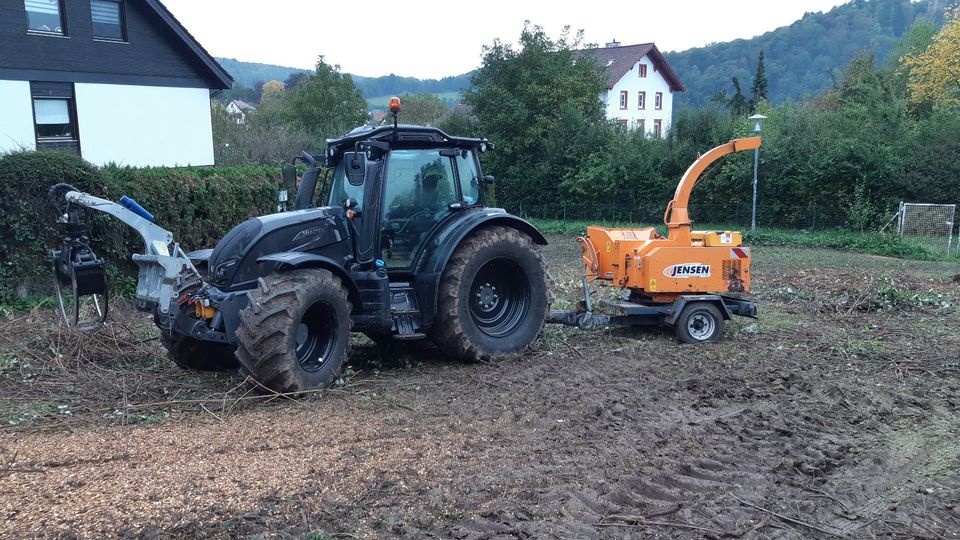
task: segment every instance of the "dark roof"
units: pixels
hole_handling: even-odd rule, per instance
[[[255,111],[257,108],[241,100],[233,100],[229,103],[234,103],[236,107],[242,111],[245,110]]]
[[[654,64],[654,69],[661,72],[673,92],[683,92],[685,88],[660,51],[653,43],[640,44],[579,50],[573,53],[578,57],[589,54],[593,56],[598,64],[607,70],[607,89],[611,88],[646,54]]]
[[[207,69],[212,77],[211,82],[217,83],[210,88],[228,89],[232,87],[233,78],[202,46],[159,0],[145,0],[145,4],[155,12],[160,18],[189,48]]]

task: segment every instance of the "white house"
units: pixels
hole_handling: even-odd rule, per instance
[[[231,100],[225,108],[226,111],[235,117],[238,124],[244,124],[246,119],[246,114],[255,111],[257,108],[241,100]]]
[[[233,79],[201,46],[158,0],[3,0],[0,9],[0,153],[19,150],[52,149],[75,152],[94,164],[114,163],[137,166],[211,165],[214,161],[210,108],[210,91],[230,88]]]
[[[614,40],[602,48],[577,51],[579,55],[590,54],[607,72],[607,90],[599,96],[606,106],[606,117],[630,129],[641,129],[652,136],[662,136],[669,128],[672,117],[673,93],[686,90],[655,44],[651,43],[624,46]]]

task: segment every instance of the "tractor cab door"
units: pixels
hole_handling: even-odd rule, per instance
[[[383,259],[388,269],[402,269],[410,267],[433,228],[462,202],[454,161],[460,156],[448,150],[429,149],[425,150],[394,150],[390,152],[386,168],[381,247]]]
[[[334,170],[330,191],[330,206],[344,206],[351,199],[354,204],[350,220],[356,236],[354,240],[358,262],[365,263],[374,261],[379,246],[380,213],[383,165],[383,159],[370,160],[362,153],[357,154],[358,158],[355,162],[352,153],[347,153]],[[363,169],[352,175],[347,170],[351,167],[359,167]]]

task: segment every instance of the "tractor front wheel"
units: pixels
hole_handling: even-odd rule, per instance
[[[350,320],[351,306],[341,279],[324,269],[309,269],[272,274],[262,279],[256,290],[251,292],[251,303],[240,312],[241,323],[237,333],[237,358],[255,380],[269,389],[282,393],[297,392],[327,387],[338,378],[346,358],[350,339]]]
[[[162,334],[161,342],[168,352],[168,357],[180,368],[189,370],[206,371],[232,371],[239,367],[232,348],[226,345],[201,341],[188,336],[176,335],[167,336]]]
[[[439,291],[437,319],[431,330],[433,337],[448,354],[467,361],[488,360],[520,353],[529,347],[539,336],[543,328],[550,301],[547,273],[539,253],[529,237],[514,229],[502,227],[494,227],[475,232],[460,245],[452,256],[442,276]]]

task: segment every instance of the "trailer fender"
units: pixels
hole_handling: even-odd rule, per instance
[[[707,302],[716,305],[720,310],[724,320],[730,320],[732,315],[729,309],[724,302],[722,297],[718,295],[683,295],[676,299],[670,311],[664,320],[666,324],[673,326],[686,305],[690,303],[699,302]]]
[[[256,263],[275,263],[277,271],[289,271],[304,268],[322,268],[330,271],[335,275],[339,277],[348,291],[348,297],[352,304],[355,311],[362,306],[361,294],[358,287],[347,271],[330,258],[324,256],[302,252],[280,252],[266,255],[258,258]]]

